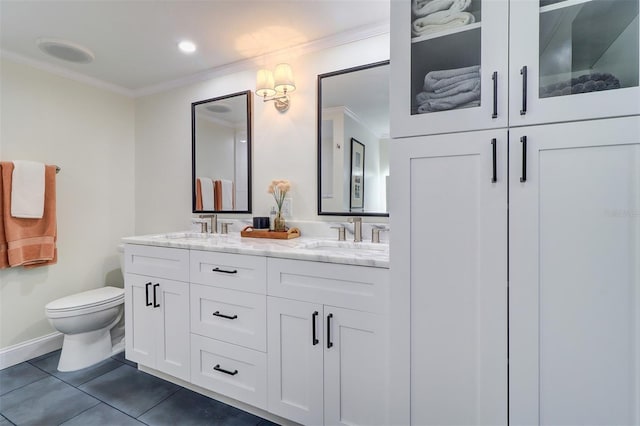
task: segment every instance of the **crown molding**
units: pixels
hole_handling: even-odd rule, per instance
[[[337,34],[268,53],[259,57],[253,57],[216,67],[185,77],[138,89],[132,91],[134,97],[148,96],[183,86],[200,82],[231,73],[254,69],[259,61],[273,62],[282,57],[301,56],[318,51],[390,33],[390,23],[386,21],[379,23],[359,27]]]
[[[92,86],[101,89],[105,90],[129,97],[134,97],[134,91],[115,84],[106,82],[102,80],[59,66],[35,59],[26,57],[22,55],[6,50],[0,48],[0,57],[16,63],[27,65],[40,70],[62,77]]]

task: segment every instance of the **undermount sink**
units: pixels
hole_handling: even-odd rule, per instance
[[[190,232],[172,232],[174,233],[161,234],[156,236],[155,238],[167,239],[174,240],[209,240],[218,238],[220,236],[217,234],[204,233]]]
[[[361,250],[385,252],[389,252],[389,245],[384,243],[359,242],[343,241],[327,240],[325,241],[316,241],[305,244],[302,248],[308,249],[325,250],[331,250],[348,251]]]

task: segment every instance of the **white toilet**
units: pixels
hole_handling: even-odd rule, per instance
[[[45,308],[46,315],[52,327],[64,334],[62,350],[58,366],[58,371],[73,371],[88,367],[124,350],[124,326],[120,324],[123,313],[124,301],[124,289],[106,286],[100,288],[79,293],[61,298],[48,303]],[[121,268],[123,261],[123,247],[119,247],[121,263]]]

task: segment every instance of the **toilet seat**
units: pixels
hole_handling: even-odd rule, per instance
[[[107,286],[75,294],[52,301],[45,306],[46,315],[50,318],[59,318],[80,315],[110,308],[124,303],[124,289]]]

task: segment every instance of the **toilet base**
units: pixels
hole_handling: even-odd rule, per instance
[[[74,371],[85,368],[98,363],[112,356],[113,349],[112,345],[110,329],[107,328],[84,333],[74,334],[65,334],[64,337],[62,350],[58,366],[58,371],[65,372]]]

